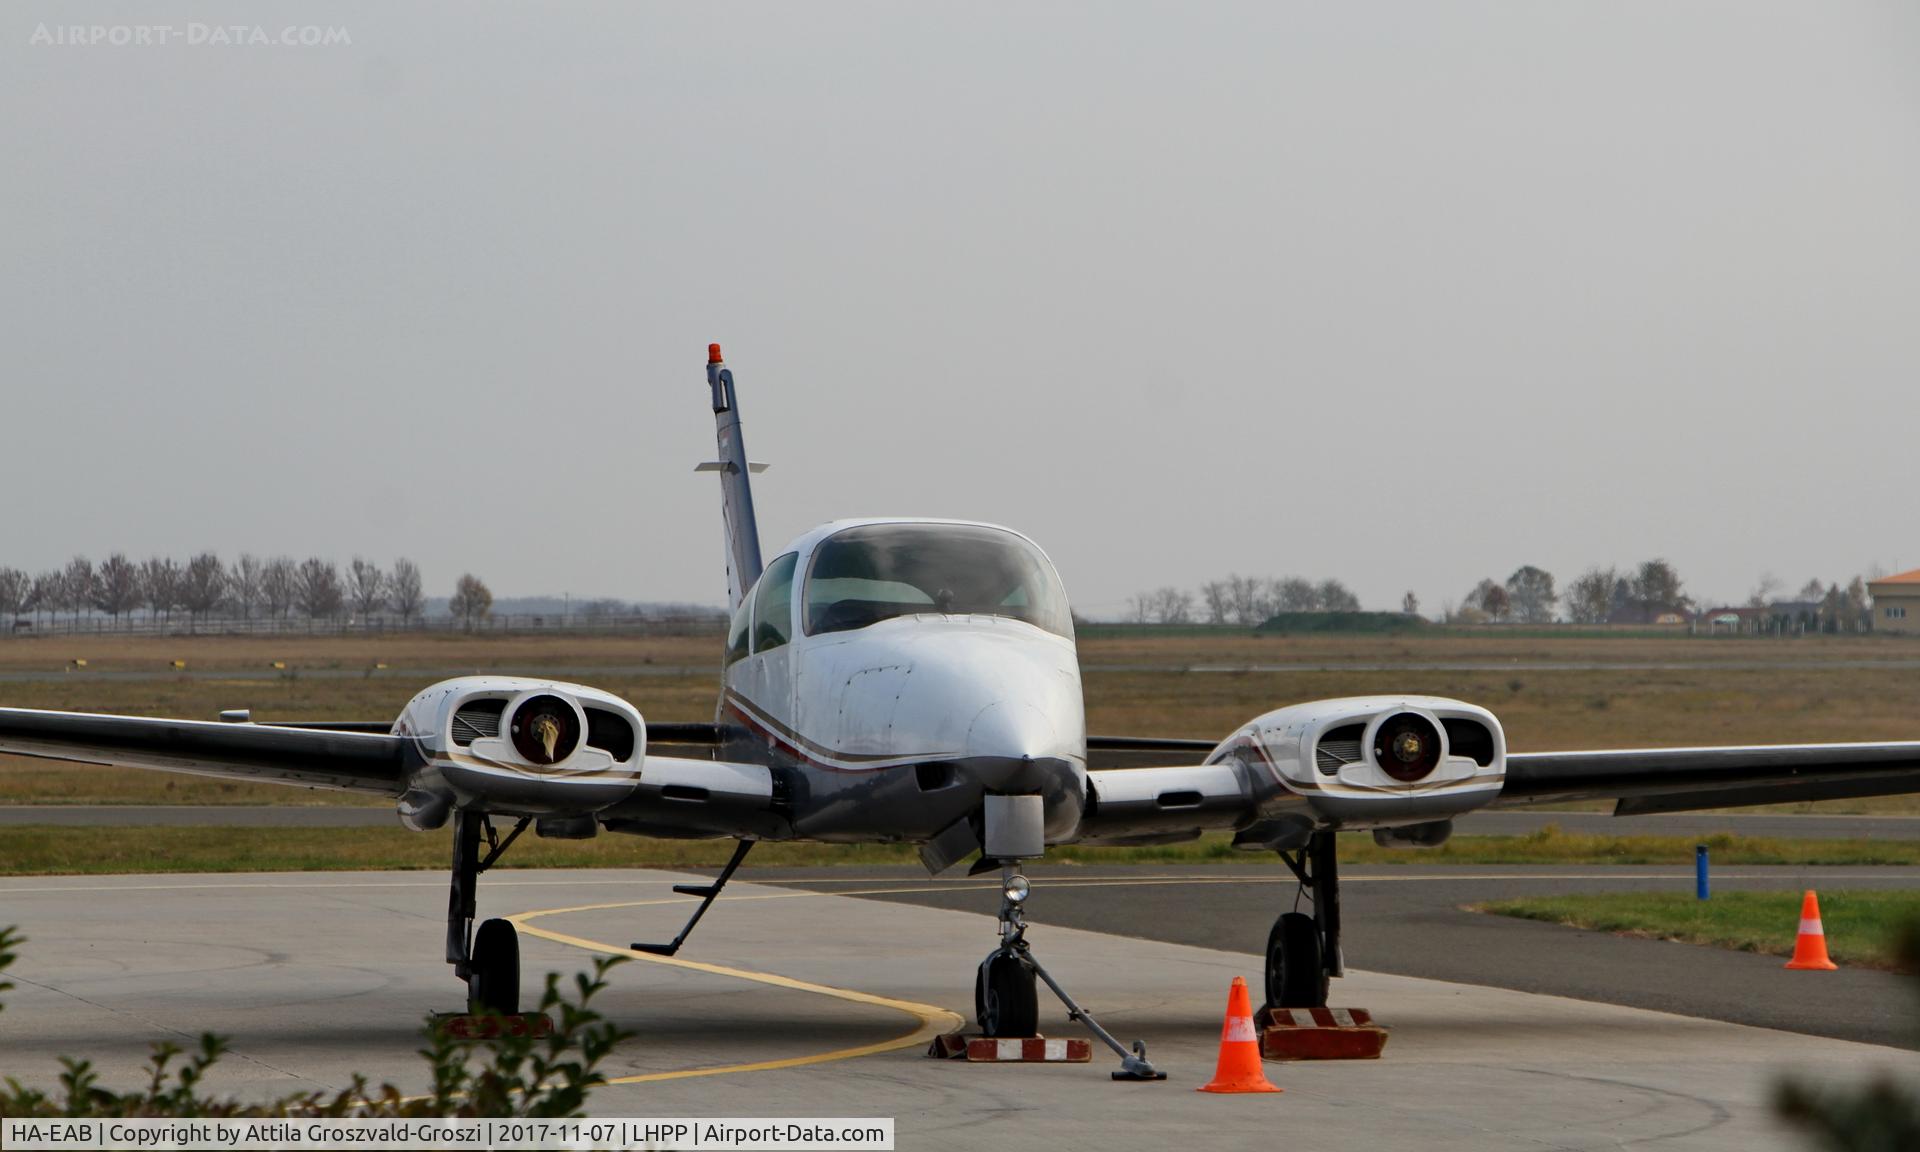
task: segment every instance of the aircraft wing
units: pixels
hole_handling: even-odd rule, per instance
[[[1704,747],[1506,754],[1504,780],[1488,807],[1507,808],[1581,800],[1614,800],[1617,816],[1912,793],[1920,793],[1920,742]],[[1253,779],[1233,762],[1203,763],[1214,746],[1211,742],[1123,737],[1088,738],[1090,806],[1081,826],[1082,841],[1108,844],[1147,843],[1190,838],[1206,830],[1246,829],[1256,818],[1257,790],[1275,787],[1271,781]]]
[[[0,708],[0,752],[105,765],[156,769],[249,780],[331,788],[398,796],[410,769],[420,763],[412,741],[356,724],[332,724],[310,727],[151,718]]]
[[[1600,799],[1616,799],[1615,816],[1777,803],[1851,798],[1920,792],[1920,742],[1897,742],[1530,753],[1509,753],[1505,781],[1494,807],[1512,807],[1551,802]]]

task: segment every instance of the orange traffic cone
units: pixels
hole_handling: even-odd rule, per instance
[[[1828,956],[1816,893],[1809,889],[1804,895],[1798,933],[1793,958],[1783,967],[1794,970],[1836,970],[1837,966]]]
[[[1262,1066],[1259,1041],[1253,1022],[1248,989],[1243,978],[1237,976],[1233,979],[1222,1035],[1216,1071],[1213,1080],[1197,1090],[1216,1093],[1277,1093],[1283,1091],[1266,1080]]]

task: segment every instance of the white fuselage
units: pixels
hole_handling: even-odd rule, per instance
[[[728,756],[764,761],[785,775],[795,836],[832,840],[923,840],[979,808],[985,793],[1038,794],[1046,799],[1049,838],[1071,837],[1085,802],[1085,720],[1078,661],[1071,633],[997,611],[964,611],[965,605],[890,605],[884,618],[837,627],[832,612],[855,599],[821,591],[836,580],[896,597],[912,595],[905,581],[834,578],[815,570],[816,549],[851,528],[881,535],[899,528],[923,535],[943,531],[1001,535],[1042,562],[1044,578],[1059,592],[1051,566],[1026,538],[991,526],[920,521],[859,521],[828,524],[794,542],[771,561],[760,581],[786,593],[748,596],[731,638],[718,719],[739,732]]]

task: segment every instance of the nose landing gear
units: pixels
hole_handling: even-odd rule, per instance
[[[1270,931],[1265,954],[1265,985],[1268,1008],[1326,1007],[1331,977],[1345,975],[1340,943],[1337,860],[1335,834],[1332,830],[1313,831],[1306,847],[1300,851],[1279,853],[1300,882],[1300,891],[1312,900],[1312,914],[1290,911],[1279,916]]]
[[[1038,1030],[1038,1002],[1036,980],[1044,982],[1068,1010],[1069,1021],[1081,1023],[1121,1058],[1122,1068],[1111,1073],[1114,1080],[1159,1081],[1167,1078],[1147,1060],[1144,1042],[1136,1041],[1129,1052],[1068,994],[1036,960],[1025,937],[1024,906],[1031,892],[1031,884],[1013,863],[1002,862],[1002,899],[999,917],[1002,944],[981,963],[976,976],[976,1018],[987,1037],[1032,1037]]]

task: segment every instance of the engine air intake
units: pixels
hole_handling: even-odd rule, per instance
[[[1495,755],[1495,744],[1492,732],[1483,724],[1475,720],[1460,718],[1446,718],[1442,721],[1451,755],[1468,757],[1481,767],[1488,767],[1493,763]]]
[[[451,736],[453,744],[464,747],[469,746],[475,739],[499,737],[500,723],[507,701],[502,699],[475,700],[462,706],[454,715],[451,726]]]
[[[1441,733],[1435,725],[1424,717],[1411,712],[1401,712],[1386,719],[1375,732],[1372,750],[1374,760],[1385,773],[1396,780],[1407,783],[1417,782],[1429,776],[1440,763],[1443,747]]]
[[[587,743],[606,752],[617,761],[624,762],[630,760],[635,752],[636,740],[634,729],[627,719],[610,710],[588,706],[584,708],[587,718]]]
[[[581,736],[579,717],[572,706],[557,696],[542,693],[528,698],[517,707],[510,721],[509,734],[514,748],[529,764],[552,765],[567,759],[579,745]]]
[[[1364,724],[1351,724],[1328,730],[1322,737],[1315,748],[1315,761],[1320,772],[1327,775],[1337,775],[1341,767],[1363,760],[1362,746],[1365,729]]]

